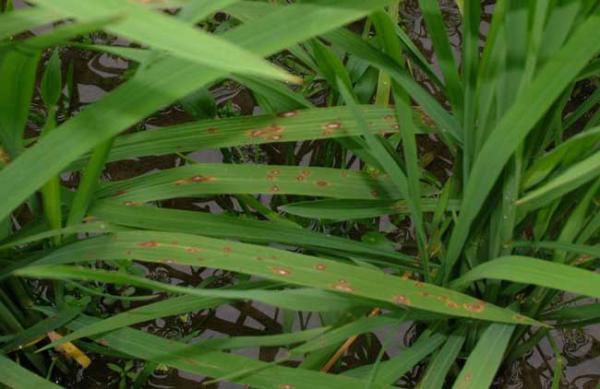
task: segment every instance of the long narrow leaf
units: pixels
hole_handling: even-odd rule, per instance
[[[213,164],[192,164],[126,180],[110,183],[101,188],[96,194],[102,198],[110,197],[122,204],[133,205],[137,202],[145,202],[178,197],[185,197],[212,194],[250,194],[254,193],[281,194],[292,194],[341,198],[367,199],[388,198],[400,198],[401,195],[386,175],[372,176],[366,173],[348,170],[326,168],[265,165]]]
[[[0,221],[51,177],[57,174],[82,154],[100,143],[105,141],[159,108],[187,95],[203,85],[224,75],[222,71],[207,69],[201,72],[195,64],[183,62],[176,58],[167,58],[141,73],[99,101],[59,127],[52,133],[0,172],[0,198],[4,199],[0,207]],[[363,16],[372,10],[387,3],[382,0],[372,1],[367,4],[359,0],[351,0],[343,3],[348,6],[347,12],[339,13],[334,9],[313,6],[300,10],[291,5],[270,16],[275,19],[271,24],[263,20],[236,28],[225,34],[224,38],[237,42],[239,46],[262,55],[269,55],[289,45],[335,28]],[[277,19],[284,16],[298,24],[301,28],[293,28]]]
[[[392,200],[352,200],[326,199],[324,200],[305,201],[290,203],[279,207],[279,209],[293,215],[309,218],[338,221],[377,217],[380,216],[398,214],[409,214],[410,210],[405,200],[396,201]],[[423,212],[434,212],[440,200],[433,198],[422,198],[420,206]],[[460,204],[458,200],[450,200],[447,207],[447,211],[459,211]]]
[[[550,107],[552,103],[586,64],[600,49],[600,40],[590,40],[589,36],[595,31],[600,23],[600,15],[593,15],[580,26],[567,43],[552,59],[517,99],[511,109],[503,118],[485,143],[474,165],[468,185],[465,192],[458,222],[452,234],[445,261],[446,265],[445,277],[447,280],[459,256],[473,222],[505,164],[522,141],[540,118]]]
[[[8,358],[0,354],[0,371],[3,371],[0,375],[0,382],[10,388],[25,388],[32,389],[36,388],[45,389],[49,389],[62,388],[22,367]]]
[[[540,207],[557,198],[577,188],[600,175],[600,152],[596,152],[594,155],[572,166],[559,175],[548,182],[528,193],[516,202],[517,205],[525,207],[529,209]]]
[[[300,389],[312,389],[318,387],[325,387],[333,389],[346,389],[350,387],[363,387],[365,382],[352,378],[271,365],[234,354],[217,351],[204,352],[195,354],[189,352],[189,346],[183,343],[165,339],[133,329],[122,329],[104,335],[99,342],[113,349],[141,359],[162,363],[182,371],[212,377],[219,377],[246,370],[253,369],[253,373],[245,375],[236,375],[233,381],[258,387],[279,388],[289,386]],[[96,322],[98,320],[88,317],[80,317],[68,325],[73,329],[78,329]],[[389,388],[385,385],[373,385],[373,389]]]
[[[472,282],[482,279],[495,279],[536,285],[561,290],[592,297],[600,298],[600,274],[590,271],[579,269],[575,267],[541,260],[535,258],[519,256],[510,256],[496,259],[480,265],[471,270],[451,283],[454,288],[462,289]]]
[[[469,356],[465,365],[461,371],[454,384],[452,389],[471,389],[488,388],[491,384],[496,373],[502,361],[503,356],[515,326],[493,323],[487,328]]]
[[[91,212],[92,216],[108,221],[112,224],[158,231],[183,232],[218,238],[240,239],[244,241],[264,243],[278,242],[298,246],[333,249],[356,254],[363,254],[392,259],[411,266],[418,266],[414,259],[403,254],[377,248],[360,242],[286,226],[268,221],[262,221],[224,215],[219,215],[208,213],[147,207],[130,207],[100,202],[94,206]]]
[[[71,17],[84,19],[91,15],[95,17],[113,15],[118,12],[124,15],[124,20],[119,23],[107,26],[107,30],[118,35],[164,50],[189,61],[235,73],[248,74],[291,81],[295,80],[294,76],[289,75],[255,55],[221,38],[207,34],[200,30],[160,13],[149,10],[142,6],[131,2],[123,2],[119,0],[107,0],[100,3],[74,0],[35,0],[38,4],[55,12]]]
[[[529,318],[516,317],[512,311],[498,307],[450,290],[385,274],[379,271],[325,259],[298,254],[276,249],[214,239],[185,234],[135,231],[113,234],[68,245],[36,261],[34,265],[50,265],[87,262],[100,259],[134,259],[155,262],[171,261],[192,266],[212,267],[251,274],[273,280],[355,295],[391,304],[475,319],[508,322],[537,323]]]
[[[124,135],[117,138],[107,160],[112,161],[150,155],[162,155],[177,152],[185,152],[250,144],[262,144],[278,142],[287,142],[312,139],[327,139],[360,135],[361,131],[347,107],[329,107],[287,112],[276,115],[265,115],[201,121],[153,130]],[[391,109],[372,106],[361,106],[361,110],[369,124],[366,130],[372,133],[385,134],[398,132],[398,124]],[[81,159],[73,167],[81,167],[85,159]],[[415,111],[415,116],[420,114]]]

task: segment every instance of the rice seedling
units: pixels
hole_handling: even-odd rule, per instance
[[[434,55],[426,56],[402,22],[399,0],[306,0],[302,1],[180,0],[147,1],[35,0],[25,3],[1,2],[0,37],[0,384],[14,388],[78,386],[75,376],[99,365],[108,371],[104,386],[143,387],[155,372],[174,370],[200,377],[205,385],[225,382],[272,388],[492,387],[509,366],[546,340],[556,355],[551,387],[562,385],[563,356],[554,339],[557,329],[588,327],[599,322],[600,277],[598,269],[600,226],[600,39],[600,4],[595,0],[499,0],[483,7],[478,0],[455,1],[462,39],[458,46],[448,34],[447,22],[438,0],[417,1]],[[276,313],[271,319],[277,330],[210,338],[201,323],[176,333],[154,333],[141,325],[171,318],[186,322],[190,315],[243,306],[266,307]],[[76,73],[68,53],[111,56],[127,64],[115,88],[81,109],[77,107]],[[256,112],[240,112],[215,100],[215,89],[233,84],[250,93]],[[145,121],[167,107],[187,118],[154,128]],[[132,173],[121,167],[152,157],[177,163]],[[157,267],[179,271],[181,282],[155,278],[149,270]],[[220,163],[197,160],[198,151],[217,153]],[[358,351],[366,357],[352,364],[349,355]],[[379,345],[375,354],[366,352],[365,342]],[[410,325],[405,346],[397,338]],[[203,213],[196,204],[211,202],[212,207]],[[258,356],[247,356],[246,349],[261,350]]]

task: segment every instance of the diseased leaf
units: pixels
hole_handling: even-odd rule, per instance
[[[108,198],[121,204],[128,205],[171,198],[216,194],[244,194],[263,193],[276,195],[289,194],[357,199],[397,198],[402,197],[388,177],[383,175],[373,176],[366,173],[349,170],[313,167],[279,166],[275,165],[203,164],[198,163],[133,178],[128,180],[112,182],[101,187],[96,194],[101,198]]]
[[[387,304],[476,319],[527,324],[540,324],[529,318],[517,316],[513,312],[456,292],[436,286],[389,275],[379,271],[347,264],[326,259],[302,255],[281,250],[178,233],[150,232],[124,232],[74,243],[57,250],[32,264],[36,266],[87,262],[100,259],[135,259],[158,263],[170,261],[193,266],[212,267],[255,275],[282,282],[350,294],[379,301]],[[30,266],[19,271],[25,272],[32,271]]]

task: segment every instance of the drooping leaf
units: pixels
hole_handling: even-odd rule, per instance
[[[414,259],[401,253],[385,250],[381,250],[366,244],[352,240],[281,225],[281,224],[225,215],[150,207],[130,207],[102,202],[98,202],[91,211],[91,215],[117,225],[159,231],[182,232],[221,238],[239,239],[244,241],[264,243],[278,242],[291,245],[340,250],[349,253],[368,255],[381,258],[388,258],[406,265],[418,266]]]
[[[159,108],[224,75],[222,70],[207,69],[201,72],[194,63],[183,62],[177,58],[166,58],[140,73],[111,93],[59,127],[52,133],[0,172],[0,198],[5,199],[0,206],[0,221],[51,177],[57,175],[78,157],[98,144],[105,141]],[[259,22],[249,23],[229,31],[222,37],[236,42],[239,46],[262,55],[269,55],[290,45],[345,24],[367,14],[372,10],[389,2],[382,0],[372,1],[367,4],[359,0],[350,0],[345,2],[341,13],[337,7],[321,7],[313,5],[306,7],[287,6]],[[294,28],[280,20],[292,20],[300,27]]]
[[[212,267],[251,274],[273,280],[345,293],[392,304],[455,316],[469,317],[475,319],[527,324],[537,322],[520,316],[516,317],[512,311],[495,306],[465,295],[440,287],[389,275],[380,271],[356,266],[321,258],[297,254],[282,250],[177,233],[135,231],[118,233],[71,244],[55,251],[34,263],[38,266],[87,262],[100,259],[134,259],[155,262],[171,261],[192,266]],[[34,271],[30,267],[18,270],[23,272]]]
[[[66,16],[84,20],[91,15],[95,17],[108,16],[119,14],[123,15],[123,20],[119,23],[107,26],[106,29],[111,32],[158,49],[164,50],[178,57],[204,65],[230,72],[244,74],[248,74],[290,81],[296,81],[295,77],[290,75],[261,59],[254,54],[236,45],[216,36],[208,34],[185,23],[146,8],[136,3],[111,0],[100,2],[85,2],[74,0],[35,0],[39,5]]]

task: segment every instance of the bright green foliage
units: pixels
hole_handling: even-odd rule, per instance
[[[301,1],[184,0],[153,1],[35,0],[17,10],[8,4],[0,18],[0,385],[12,387],[56,387],[53,378],[75,374],[70,359],[78,352],[111,356],[124,362],[106,366],[119,374],[121,387],[141,387],[156,368],[168,367],[222,381],[267,388],[389,388],[421,364],[418,388],[487,388],[509,361],[521,357],[546,336],[554,347],[550,326],[582,327],[600,322],[599,304],[566,305],[558,300],[561,292],[600,299],[599,252],[600,222],[600,39],[600,6],[594,1],[497,0],[481,51],[482,10],[478,0],[459,1],[462,40],[456,48],[437,0],[418,1],[436,59],[426,58],[402,25],[399,0],[323,0]],[[198,333],[157,336],[130,327],[141,323],[258,302],[279,310],[277,332],[197,340]],[[129,62],[115,89],[79,111],[72,109],[74,85],[69,53],[108,53]],[[260,112],[245,115],[216,99],[214,91],[233,85],[251,94]],[[166,282],[148,277],[141,270],[157,267],[212,273],[200,282]],[[382,358],[392,345],[379,334],[397,332],[414,322],[416,334],[397,356]],[[189,119],[155,129],[145,124],[148,117],[175,104]],[[379,355],[369,355],[361,366],[348,369],[342,356],[381,340]],[[268,363],[229,352],[235,349],[279,347]],[[124,171],[125,163],[143,167],[146,156],[168,162],[167,168]],[[196,151],[213,152],[222,163],[197,162]],[[66,173],[76,173],[80,180],[66,188]],[[114,302],[121,304],[117,314],[100,310]],[[558,386],[562,365],[559,359],[552,384]],[[61,21],[31,37],[26,32]],[[45,280],[54,281],[43,293],[31,286],[46,285]],[[100,45],[97,31],[112,34]],[[65,336],[48,344],[49,332]],[[294,318],[313,318],[308,328]],[[67,357],[59,356],[54,346],[65,348]],[[430,152],[428,144],[444,145]]]

